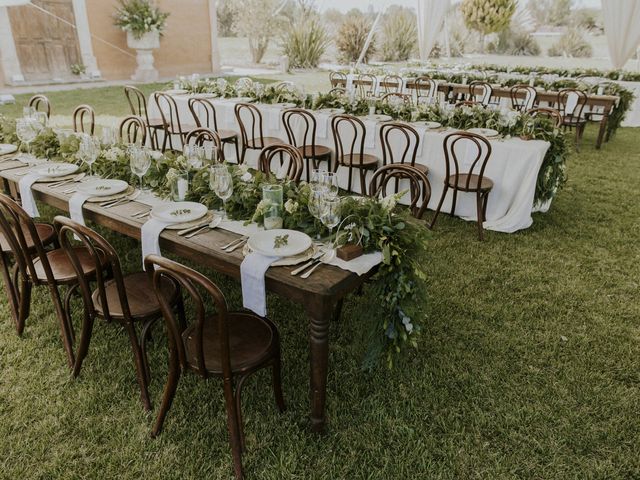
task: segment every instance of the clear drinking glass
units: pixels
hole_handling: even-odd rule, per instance
[[[265,230],[282,228],[283,224],[283,190],[282,185],[274,184],[263,186],[262,193],[263,191],[263,200],[268,201],[268,207],[264,214],[264,226]]]
[[[172,201],[184,201],[187,195],[189,188],[189,182],[188,173],[184,172],[177,175],[177,177],[174,182],[171,183],[171,197]]]
[[[146,149],[135,147],[137,148],[131,148],[129,152],[130,156],[130,164],[131,172],[139,178],[140,182],[140,190],[143,191],[143,177],[147,172],[151,165],[151,156]]]
[[[23,109],[23,118],[29,118],[34,116],[36,112],[36,111],[35,107],[31,106],[24,106]]]
[[[16,133],[19,140],[27,145],[27,153],[22,156],[27,162],[35,160],[35,157],[30,152],[30,144],[36,137],[39,131],[39,123],[32,118],[34,117],[24,117],[16,120]]]
[[[47,127],[48,123],[48,117],[46,113],[44,112],[35,112],[33,116],[34,119],[40,124],[41,128],[41,130]]]
[[[312,184],[316,184],[321,183],[322,173],[322,171],[318,169],[314,169],[311,171],[310,178],[310,183]]]
[[[223,218],[226,217],[226,201],[230,198],[233,193],[233,179],[226,164],[216,164],[210,168],[210,186],[214,193],[223,201]]]
[[[183,149],[184,154],[188,165],[195,169],[203,167],[204,148],[196,145],[185,145]]]
[[[117,143],[118,138],[118,134],[116,129],[112,127],[102,127],[101,137],[101,141],[102,145],[107,146],[111,146]]]
[[[325,196],[322,202],[321,209],[321,220],[324,225],[330,229],[330,241],[333,234],[333,228],[339,224],[341,219],[341,199],[338,197],[333,198]],[[335,245],[335,240],[331,242],[332,249]]]
[[[100,142],[97,138],[87,134],[83,134],[80,140],[79,146],[78,155],[81,160],[88,165],[89,169],[89,177],[93,176],[92,175],[92,166],[100,154],[101,148]]]
[[[325,187],[326,191],[326,195],[331,198],[337,197],[339,190],[338,185],[338,181],[336,173],[327,171],[322,173],[321,178],[321,184]]]

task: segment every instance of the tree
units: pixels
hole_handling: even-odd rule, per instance
[[[395,6],[391,6],[387,10],[384,16],[382,28],[383,39],[381,49],[381,57],[383,61],[404,61],[408,60],[414,51],[418,42],[416,20],[416,16],[413,11],[405,7]]]
[[[366,40],[372,27],[372,22],[369,17],[358,11],[358,14],[351,14],[353,10],[345,16],[345,19],[339,29],[336,41],[336,46],[339,52],[339,60],[344,63],[356,62],[365,46]],[[364,56],[363,63],[367,63],[371,55],[375,53],[376,49],[376,39],[374,35]]]
[[[281,23],[281,17],[274,15],[276,9],[281,2],[277,0],[242,0],[242,2],[236,2],[235,8],[236,12],[236,30],[240,36],[244,36],[248,38],[253,63],[260,63],[268,47],[270,40],[277,34],[280,29]]]
[[[538,26],[546,25],[559,26],[564,26],[570,24],[571,12],[573,5],[573,0],[530,0],[527,6]]]
[[[236,19],[236,10],[233,0],[218,0],[217,7],[217,12],[219,35],[221,37],[231,37],[235,36],[234,24]]]
[[[463,0],[460,8],[464,18],[465,23],[468,28],[478,31],[482,36],[482,50],[484,50],[484,40],[486,35],[500,32],[509,26],[512,17],[516,9],[516,0]]]

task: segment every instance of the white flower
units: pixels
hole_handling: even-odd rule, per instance
[[[291,199],[289,199],[284,205],[285,211],[290,214],[291,214],[297,211],[299,206],[298,202],[296,202]]]
[[[109,161],[116,161],[119,157],[124,155],[124,153],[120,148],[116,147],[112,147],[105,152],[105,158]]]
[[[172,168],[170,168],[167,173],[166,176],[167,179],[169,183],[173,183],[178,177],[178,173],[176,169]]]
[[[238,164],[237,171],[239,176],[243,176],[245,174],[249,171],[249,167],[245,164],[240,164],[239,166]]]
[[[388,195],[381,200],[380,203],[382,207],[385,211],[389,212],[394,209],[399,199],[400,199],[406,194],[406,190],[398,193]]]
[[[239,179],[246,183],[252,181],[253,177],[251,173],[249,172],[245,172]]]
[[[162,156],[162,152],[154,150],[151,150],[150,153],[151,158],[156,161],[161,159],[163,155]]]

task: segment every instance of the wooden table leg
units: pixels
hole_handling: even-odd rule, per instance
[[[600,122],[600,126],[597,139],[596,145],[596,149],[600,149],[602,145],[607,129],[608,117],[608,113],[604,113]]]
[[[311,411],[311,427],[314,432],[320,433],[324,431],[326,422],[325,411],[329,345],[329,324],[334,312],[336,300],[326,297],[314,296],[304,305],[309,321],[310,363],[310,389]]]

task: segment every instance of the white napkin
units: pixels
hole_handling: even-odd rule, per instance
[[[33,218],[40,216],[36,203],[31,190],[32,185],[43,175],[36,173],[28,173],[19,180],[19,190],[22,202],[22,208]]]
[[[143,224],[141,231],[142,257],[144,268],[144,258],[148,255],[152,254],[161,255],[159,243],[159,237],[162,231],[173,222],[165,222],[152,218]]]
[[[344,261],[336,256],[330,261],[326,263],[354,273],[358,275],[362,275],[368,272],[377,265],[381,263],[383,259],[382,252],[372,252],[374,253],[365,254],[349,261]]]
[[[71,219],[81,224],[81,225],[85,225],[82,208],[87,199],[92,196],[86,193],[77,192],[72,195],[69,200],[69,211]]]
[[[266,301],[265,274],[272,263],[280,259],[280,257],[265,256],[254,252],[246,256],[241,264],[241,282],[243,301],[243,306],[248,309],[261,316],[266,316]]]

